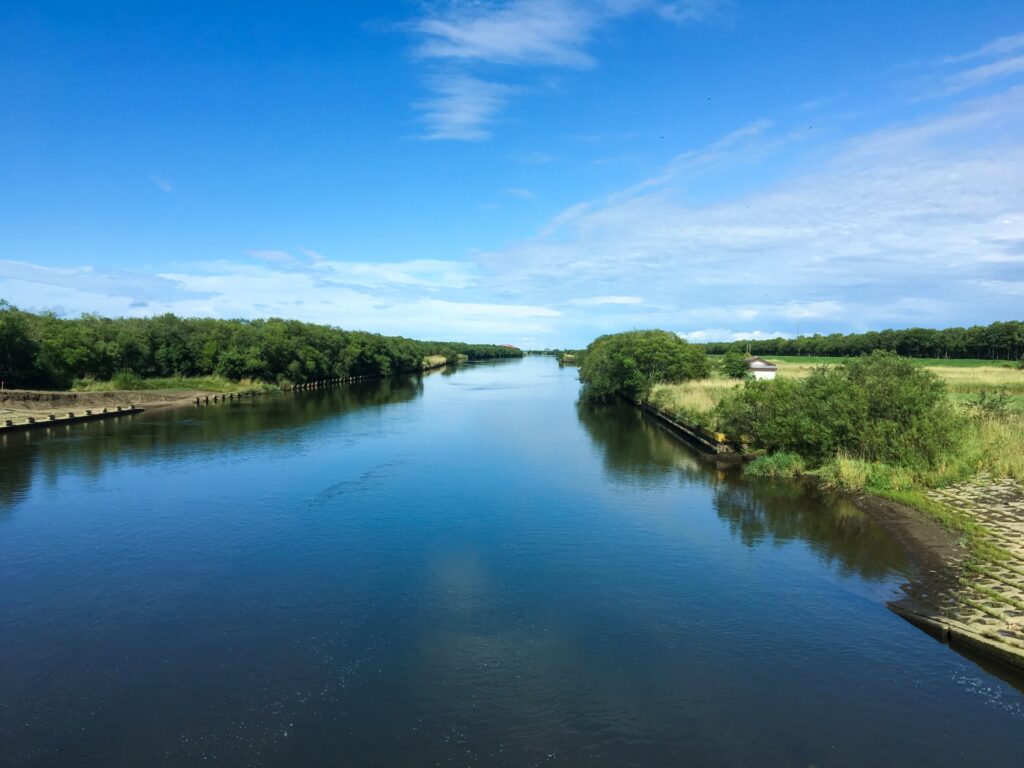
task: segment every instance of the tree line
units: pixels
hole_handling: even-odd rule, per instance
[[[1020,360],[1024,354],[1024,322],[1018,321],[994,322],[988,326],[957,327],[942,329],[913,328],[898,330],[889,329],[858,334],[839,334],[803,336],[791,339],[781,338],[732,342],[713,342],[700,345],[710,354],[723,354],[736,344],[755,355],[859,357],[877,350],[889,351],[905,357],[967,359]]]
[[[185,377],[219,375],[231,380],[254,379],[273,383],[285,381],[295,383],[350,376],[381,375],[420,370],[426,356],[444,355],[448,361],[519,357],[524,353],[512,346],[423,341],[276,318],[253,320],[225,320],[205,318],[182,318],[169,314],[145,318],[108,318],[88,313],[76,318],[63,318],[51,313],[36,314],[20,310],[0,299],[0,376],[8,387],[39,388],[67,388],[75,379],[109,380],[123,372],[144,378]]]

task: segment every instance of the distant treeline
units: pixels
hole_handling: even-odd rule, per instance
[[[354,375],[382,375],[421,370],[425,356],[443,355],[453,363],[462,355],[470,360],[519,357],[524,353],[514,347],[453,342],[427,342],[275,318],[263,320],[227,320],[177,317],[171,313],[149,318],[106,318],[89,314],[73,319],[21,311],[0,299],[0,376],[9,388],[65,388],[77,379],[107,380],[126,372],[143,378],[219,375],[232,380],[255,379],[270,382],[288,381],[294,383]]]
[[[875,331],[859,334],[839,334],[804,336],[792,339],[778,338],[763,340],[745,340],[737,342],[714,342],[701,345],[710,354],[723,354],[731,347],[738,345],[756,355],[857,357],[878,350],[890,351],[906,357],[924,357],[966,359],[1018,360],[1024,355],[1024,321],[1009,321],[967,328],[957,327],[939,330],[922,328]]]

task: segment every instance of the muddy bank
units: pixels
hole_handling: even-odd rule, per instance
[[[1024,589],[1024,550],[1019,545],[1020,531],[1024,531],[1024,500],[1019,487],[1008,480],[999,485],[985,479],[969,484],[983,497],[993,486],[1013,485],[1017,498],[1011,501],[1008,528],[1013,538],[1005,539],[997,528],[991,535],[1007,553],[1010,559],[996,563],[986,563],[964,545],[961,535],[916,509],[887,499],[863,494],[845,494],[854,504],[884,527],[907,551],[915,565],[916,577],[901,587],[904,596],[887,604],[893,612],[1020,690],[1024,691],[1024,613],[1021,609],[1021,596]],[[992,529],[994,524],[981,506],[976,509],[966,509],[974,519]],[[936,491],[929,495],[955,497],[956,485],[952,490]],[[942,498],[949,505],[951,498]]]
[[[961,536],[918,510],[891,500],[864,494],[844,494],[850,501],[884,527],[906,550],[920,573],[920,583],[931,582],[937,586],[954,582],[959,578],[959,568],[970,553],[961,542]]]
[[[181,406],[194,403],[196,397],[211,396],[216,393],[190,389],[174,390],[128,390],[97,392],[12,390],[0,390],[0,414],[6,418],[15,419],[60,411],[73,411],[88,408],[113,408],[133,405],[148,409]]]

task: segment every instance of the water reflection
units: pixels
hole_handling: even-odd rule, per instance
[[[728,523],[730,531],[746,546],[753,547],[768,541],[775,545],[798,541],[804,541],[821,560],[837,568],[843,576],[855,575],[878,580],[891,576],[893,572],[906,572],[911,566],[904,548],[875,521],[847,500],[824,494],[793,481],[750,481],[737,476],[716,487],[713,503],[718,516]]]
[[[0,446],[0,516],[15,506],[27,495],[37,476],[52,487],[60,476],[68,471],[91,477],[99,477],[110,465],[125,461],[143,463],[159,458],[215,452],[219,454],[247,452],[258,446],[286,447],[302,441],[305,429],[354,411],[410,401],[422,395],[423,384],[421,376],[404,376],[381,381],[358,382],[329,389],[273,395],[209,406],[156,410],[139,415],[7,435]]]
[[[847,500],[819,492],[803,484],[789,481],[757,481],[744,478],[739,470],[723,471],[710,464],[698,460],[682,442],[638,410],[621,404],[593,405],[582,403],[577,406],[579,419],[591,438],[603,451],[604,465],[609,478],[616,482],[632,482],[677,477],[689,484],[697,483],[713,487],[712,500],[717,516],[727,523],[729,531],[746,546],[755,547],[767,543],[778,545],[801,540],[824,562],[834,567],[844,576],[855,574],[867,579],[878,580],[909,571],[911,564],[905,549],[879,524]]]
[[[707,483],[712,479],[694,457],[681,447],[679,442],[635,408],[619,404],[590,404],[581,402],[577,404],[578,418],[593,442],[602,448],[605,468],[610,478],[619,482],[632,482],[637,478],[649,479],[666,478],[682,473],[687,479]]]

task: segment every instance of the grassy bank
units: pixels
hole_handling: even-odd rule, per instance
[[[282,389],[277,385],[247,379],[233,381],[221,376],[143,378],[128,374],[121,374],[108,381],[100,381],[85,379],[76,380],[70,390],[78,392],[111,392],[125,390],[137,391],[146,390],[192,390],[223,393],[271,392]]]
[[[812,475],[825,486],[844,491],[868,493],[910,505],[963,533],[975,548],[983,546],[981,536],[968,518],[928,499],[927,490],[960,482],[982,474],[1024,481],[1024,372],[1011,365],[993,365],[987,361],[928,361],[923,365],[913,360],[914,368],[932,375],[942,384],[941,389],[950,408],[951,430],[945,445],[926,461],[897,455],[885,460],[869,460],[839,451],[830,456],[809,458],[784,452],[761,456],[747,466],[746,472],[765,477]],[[744,386],[742,382],[715,376],[704,380],[654,386],[649,401],[678,419],[716,430],[726,429],[718,407],[722,400]],[[779,383],[804,381],[817,366],[838,364],[842,360],[822,358],[771,358],[779,367]]]
[[[1011,363],[975,360],[909,359],[910,364],[931,372],[943,381],[952,400],[967,406],[985,396],[1001,396],[1009,410],[1024,413],[1024,371]],[[651,396],[660,398],[668,408],[692,409],[699,413],[711,411],[726,390],[737,384],[733,379],[713,378],[704,381],[655,386]],[[809,357],[766,357],[778,366],[778,377],[782,379],[800,379],[809,375],[812,370],[822,365],[841,365],[847,358]]]

